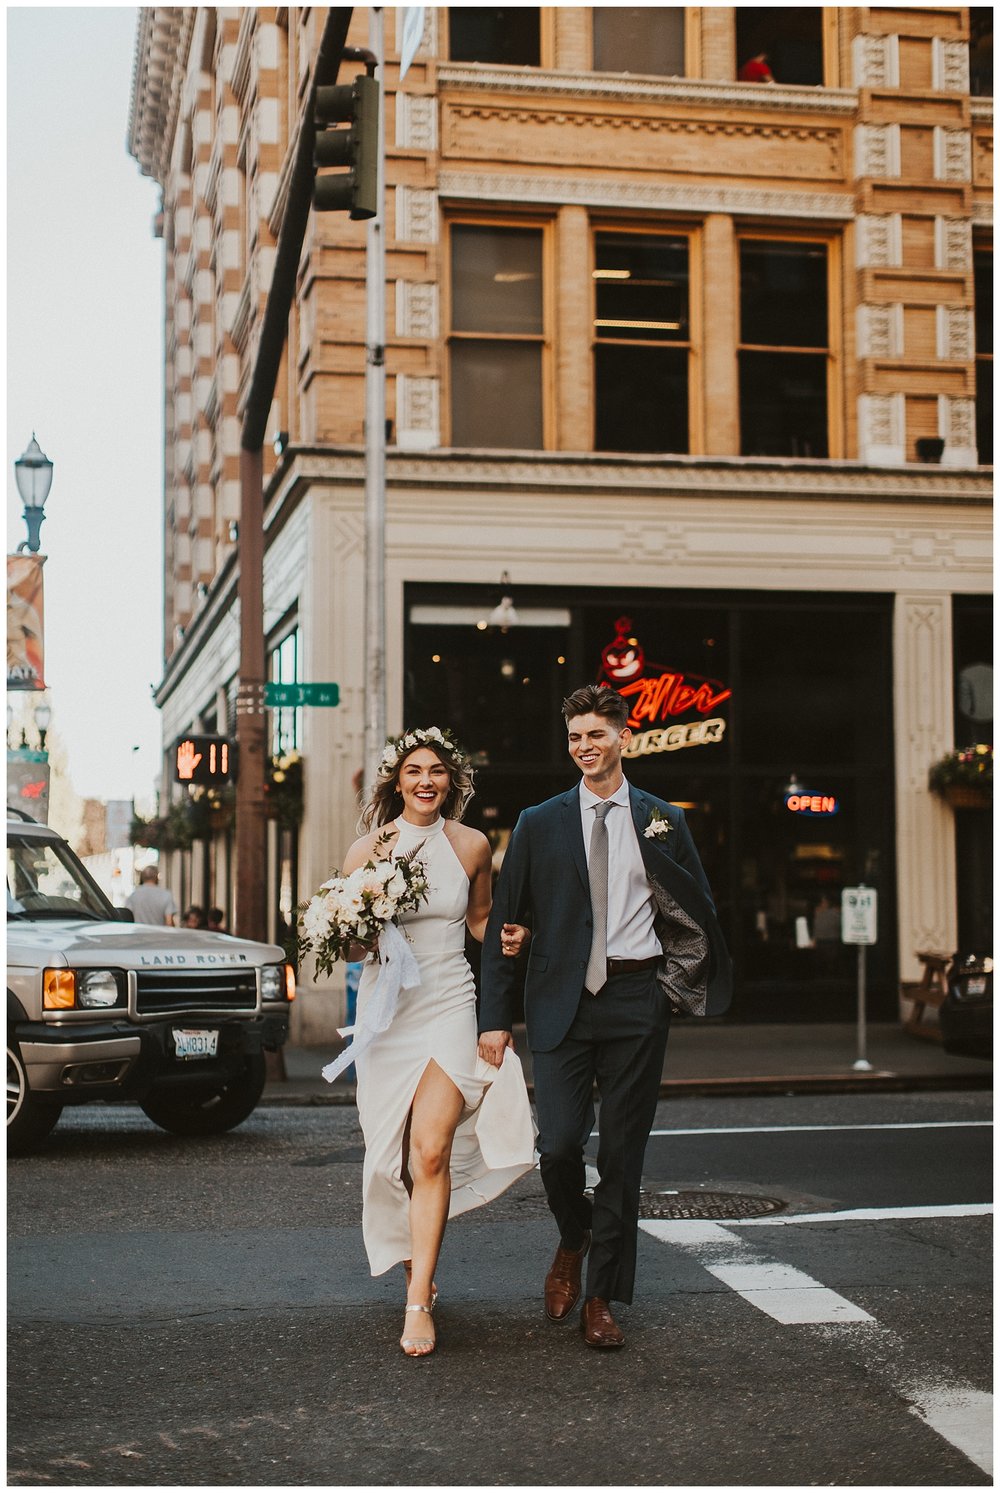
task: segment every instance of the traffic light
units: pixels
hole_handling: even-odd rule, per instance
[[[351,85],[317,87],[314,115],[315,124],[314,163],[317,167],[348,167],[346,171],[316,177],[313,197],[315,208],[320,211],[349,211],[351,219],[368,219],[377,216],[379,83],[372,77],[360,74]],[[347,124],[350,128],[317,128],[321,126],[341,126]]]

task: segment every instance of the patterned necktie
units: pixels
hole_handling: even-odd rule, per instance
[[[594,824],[591,835],[588,869],[592,907],[593,927],[592,943],[585,981],[587,991],[596,995],[607,982],[608,848],[607,814],[616,806],[613,801],[605,801],[596,807]]]

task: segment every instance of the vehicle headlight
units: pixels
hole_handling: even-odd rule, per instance
[[[114,971],[110,970],[77,971],[77,1005],[83,1008],[105,1008],[115,1006],[121,1002],[119,981]]]
[[[261,975],[261,993],[263,1001],[276,1001],[285,999],[285,973],[283,964],[262,967]]]

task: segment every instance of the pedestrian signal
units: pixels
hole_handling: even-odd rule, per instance
[[[194,785],[220,785],[235,780],[235,746],[230,740],[218,736],[192,735],[183,738],[176,744],[174,758],[174,781]]]

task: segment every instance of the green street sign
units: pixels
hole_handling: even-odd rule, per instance
[[[338,706],[340,697],[339,685],[335,683],[289,683],[267,682],[264,687],[264,703],[267,708],[280,708],[310,706]]]

